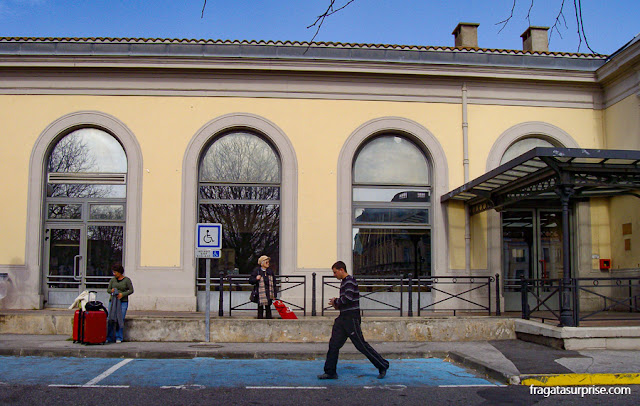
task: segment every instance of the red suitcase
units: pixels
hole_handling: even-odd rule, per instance
[[[293,311],[281,301],[280,300],[276,300],[272,303],[280,315],[282,319],[297,319],[297,317]]]
[[[92,304],[98,304],[103,310],[93,310],[89,311],[77,310],[74,315],[73,332],[73,341],[76,342],[86,344],[101,344],[105,343],[107,335],[107,312],[101,302],[95,302],[95,298],[98,294],[92,291],[88,294],[90,298],[92,293],[94,296],[94,301],[87,303],[87,308]],[[92,307],[96,308],[97,306]]]
[[[107,314],[103,311],[87,311],[77,310],[74,315],[73,340],[75,342],[86,344],[101,344],[105,343],[107,336]]]

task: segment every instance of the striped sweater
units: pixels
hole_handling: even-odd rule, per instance
[[[335,300],[336,307],[342,312],[351,311],[359,311],[359,290],[358,285],[354,277],[350,275],[341,280],[340,291],[340,297]]]

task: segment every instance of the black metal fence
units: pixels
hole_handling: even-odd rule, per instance
[[[467,312],[486,311],[488,315],[491,315],[492,296],[492,290],[495,290],[495,315],[500,315],[500,303],[499,274],[493,276],[443,276],[423,278],[417,278],[417,287],[419,292],[424,288],[438,293],[441,298],[422,307],[421,300],[422,295],[418,295],[418,316],[422,311],[429,310],[447,311],[452,312],[454,316],[460,311]],[[486,300],[481,302],[473,296],[474,292],[478,296],[482,296],[482,292],[486,292]],[[458,306],[461,302],[465,307]]]
[[[211,281],[211,290],[218,292],[218,316],[224,317],[225,300],[226,298],[227,315],[231,316],[233,311],[249,311],[256,312],[257,305],[249,301],[250,294],[254,285],[249,283],[249,275],[226,275],[221,273],[216,279]],[[306,275],[275,275],[275,281],[278,288],[279,295],[279,299],[295,312],[300,310],[305,317],[307,313],[306,304],[307,300]],[[297,288],[302,289],[302,295],[299,302],[292,302],[282,298],[282,293]],[[204,286],[205,281],[199,281],[198,285]],[[225,296],[224,292],[229,292]]]
[[[499,276],[461,276],[423,277],[415,279],[409,276],[358,276],[361,310],[363,314],[373,312],[413,317],[416,309],[419,316],[424,312],[451,312],[455,315],[460,312],[481,313],[491,314],[500,315],[500,299]],[[317,276],[315,272],[311,276],[311,302],[307,302],[307,275],[276,275],[279,297],[294,298],[290,300],[281,300],[296,313],[306,316],[308,311],[307,304],[311,304],[311,316],[317,316],[317,302],[320,295],[320,314],[324,316],[326,312],[336,311],[328,303],[329,298],[339,296],[340,281],[331,276],[323,275],[318,289]],[[256,311],[257,305],[249,301],[249,297],[253,287],[249,282],[249,275],[226,275],[222,273],[211,279],[210,290],[217,293],[218,317],[231,316],[236,312]],[[437,301],[424,302],[425,294],[437,295]],[[206,281],[202,278],[198,278],[198,288],[202,292]],[[281,294],[297,288],[298,293],[293,295]]]
[[[565,294],[569,295],[568,303],[570,307],[574,326],[579,326],[581,321],[639,320],[639,316],[634,314],[640,311],[638,300],[640,296],[640,277],[612,277],[608,278],[571,278],[569,286],[565,286],[563,279],[521,279],[520,284],[522,303],[522,319],[538,318],[543,321],[548,320],[560,321],[560,305]]]
[[[493,305],[494,315],[500,315],[500,299],[499,274],[494,276],[460,276],[422,277],[414,280],[411,276],[392,276],[380,277],[358,276],[357,279],[360,290],[360,305],[362,313],[377,311],[397,312],[401,317],[405,315],[410,317],[414,316],[414,296],[417,296],[417,312],[419,317],[425,311],[452,312],[454,316],[459,312],[486,312],[489,316]],[[328,298],[338,296],[340,281],[335,280],[333,276],[323,276],[321,293],[322,313],[333,310],[327,303]],[[423,305],[423,293],[435,294],[437,300],[429,302]],[[384,294],[397,291],[395,295]],[[495,297],[495,306],[491,298]],[[313,277],[315,287],[315,273]]]

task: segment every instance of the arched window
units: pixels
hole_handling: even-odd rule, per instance
[[[430,164],[421,149],[409,139],[399,135],[389,134],[375,137],[364,144],[357,152],[353,163],[352,204],[352,231],[353,273],[363,275],[391,275],[410,274],[415,277],[431,275],[431,175]]]
[[[279,155],[265,139],[253,132],[239,130],[226,133],[214,139],[204,150],[199,164],[198,205],[198,223],[221,223],[223,228],[222,248],[222,258],[213,263],[212,276],[220,272],[235,274],[250,274],[257,265],[257,258],[263,254],[272,257],[271,267],[277,272],[280,261],[280,229],[281,165]],[[204,259],[200,259],[198,266],[198,278],[202,281],[205,276]]]
[[[106,284],[111,276],[110,267],[113,263],[123,263],[127,177],[127,158],[122,146],[114,136],[98,128],[79,128],[65,135],[55,143],[46,161],[46,193],[44,213],[45,249],[44,271],[45,283],[45,297],[48,307],[71,303],[77,294],[77,290],[106,288]]]
[[[518,140],[509,146],[503,155],[501,159],[500,164],[501,165],[513,159],[534,148],[539,147],[552,147],[557,146],[546,139],[541,138],[537,137],[526,137]]]

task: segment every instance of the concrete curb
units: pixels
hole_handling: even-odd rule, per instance
[[[477,372],[485,375],[497,381],[507,384],[518,384],[520,380],[513,380],[518,377],[509,374],[509,373],[499,370],[485,364],[481,361],[473,357],[456,352],[449,352],[446,357],[454,362],[469,368]]]
[[[640,373],[595,373],[591,374],[581,373],[573,373],[569,374],[533,374],[520,376],[521,385],[530,386],[543,386],[547,387],[554,386],[588,386],[595,385],[599,386],[612,385],[636,385],[640,384]]]

